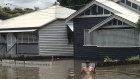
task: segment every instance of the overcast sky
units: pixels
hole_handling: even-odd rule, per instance
[[[52,5],[52,3],[53,5],[56,0],[0,0],[0,5],[3,6],[7,6],[12,8],[16,7],[23,8],[30,8],[39,7],[41,9],[45,8]]]

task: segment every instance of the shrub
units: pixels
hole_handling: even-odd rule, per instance
[[[126,61],[139,61],[140,59],[139,55],[135,56],[133,56],[129,58],[126,59]]]
[[[108,56],[107,55],[104,59],[104,62],[114,62],[113,59],[112,59]]]

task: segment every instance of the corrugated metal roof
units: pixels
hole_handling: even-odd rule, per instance
[[[139,19],[139,15],[126,14],[116,14],[116,15],[129,21],[136,24],[137,23]]]
[[[121,5],[110,0],[95,0],[98,2],[108,7],[109,8],[113,8],[111,9],[115,10],[120,13],[125,14],[137,14],[137,15],[139,14],[135,12],[130,9],[127,8]]]
[[[78,11],[73,14],[69,17],[67,18],[67,22],[73,18],[77,16],[82,12],[93,5],[94,4],[96,4],[110,11],[111,11],[117,15],[123,18],[132,22],[137,23],[138,19],[140,14],[130,9],[128,9],[128,8],[123,6],[119,4],[114,2],[115,1],[107,0],[96,0],[94,1],[93,1]]]
[[[57,19],[65,19],[73,13],[76,11],[68,8],[67,8],[57,5],[54,6],[50,7],[45,9],[34,12],[20,16],[6,20],[5,20],[1,22],[0,23],[0,29],[7,29],[22,28],[35,28],[40,27],[53,21]]]

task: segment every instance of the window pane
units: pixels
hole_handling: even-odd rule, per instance
[[[122,21],[119,21],[118,19],[118,25],[122,25]]]
[[[109,11],[105,9],[104,10],[104,14],[110,14],[110,11]]]
[[[88,9],[85,13],[85,15],[90,15],[90,9]]]
[[[99,6],[98,7],[98,14],[103,14],[103,8]]]
[[[129,6],[131,6],[131,2],[127,0],[126,0],[126,4]]]
[[[127,25],[127,24],[123,22],[123,25]]]
[[[117,25],[117,19],[113,19],[113,25]]]
[[[136,9],[138,8],[138,5],[137,5],[133,3],[132,2],[132,7]]]
[[[84,30],[85,35],[84,38],[84,44],[86,45],[90,45],[90,34],[87,32],[90,30]]]
[[[97,6],[95,4],[92,8],[92,15],[96,15],[97,11],[96,13]]]
[[[125,0],[120,1],[124,3],[125,3]]]

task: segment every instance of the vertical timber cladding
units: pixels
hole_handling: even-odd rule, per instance
[[[97,24],[107,18],[108,17],[91,17],[87,18],[75,18],[74,21],[74,54],[75,58],[86,59],[84,58],[89,59],[94,59],[98,58],[97,47],[95,46],[84,46],[84,29],[90,29]]]
[[[59,20],[55,21],[51,23],[50,24],[43,27],[39,30],[39,41],[40,55],[53,56],[51,55],[56,56],[73,56],[73,45],[69,44],[68,41],[67,32],[67,28],[65,24],[65,21],[63,20]]]

